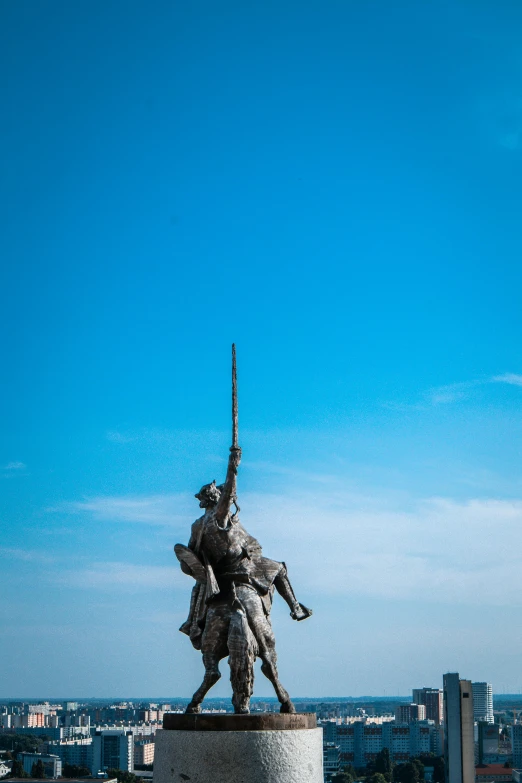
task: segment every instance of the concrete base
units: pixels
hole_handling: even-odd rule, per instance
[[[257,716],[207,715],[199,717],[205,727],[186,728],[181,716],[169,715],[170,720],[179,717],[178,725],[183,728],[165,728],[157,732],[154,765],[154,783],[323,783],[323,762],[322,729],[306,727],[313,722],[295,720],[306,715],[276,715],[278,729],[256,728],[256,718],[268,718],[272,716]],[[239,719],[241,728],[227,731],[227,724],[236,726]],[[285,723],[289,728],[280,728]]]

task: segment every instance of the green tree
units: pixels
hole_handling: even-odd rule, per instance
[[[375,765],[374,763],[375,772],[383,775],[386,781],[391,781],[393,768],[389,750],[388,748],[383,748],[377,755],[375,759]]]
[[[374,772],[371,776],[366,778],[366,783],[387,783],[386,778],[383,774],[379,772]]]
[[[33,763],[31,771],[31,778],[41,779],[46,777],[44,765],[42,759],[38,759],[38,762]]]
[[[419,766],[411,761],[403,764],[399,764],[394,767],[393,776],[395,783],[420,783],[420,775]]]
[[[424,781],[424,765],[420,758],[413,758],[411,761],[412,764],[417,767],[420,781]]]
[[[22,735],[11,733],[0,733],[0,750],[8,750],[14,753],[23,752],[39,752],[39,750],[43,744],[41,738]]]
[[[14,760],[12,765],[11,772],[11,777],[18,778],[25,778],[29,777],[24,770],[22,762],[18,760]]]

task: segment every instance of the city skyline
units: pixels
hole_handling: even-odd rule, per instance
[[[186,617],[190,579],[181,572],[172,550],[176,542],[188,543],[191,523],[201,514],[193,494],[208,480],[223,481],[230,442],[230,343],[238,345],[241,520],[269,558],[285,560],[296,595],[315,612],[307,623],[294,623],[276,596],[273,613],[281,679],[292,695],[407,693],[412,683],[440,687],[443,672],[462,672],[472,681],[493,682],[499,692],[522,693],[517,651],[522,643],[519,552],[522,548],[522,403],[521,317],[522,102],[520,98],[522,6],[489,0],[440,2],[298,3],[155,3],[153,10],[134,0],[86,4],[8,0],[0,6],[0,68],[9,76],[2,85],[4,165],[0,186],[3,360],[0,366],[0,492],[2,599],[0,606],[0,693],[23,699],[34,693],[114,694],[171,692],[188,697],[201,676],[201,660],[178,629]],[[225,662],[212,696],[225,697],[231,690]],[[271,687],[256,669],[255,696],[269,696]],[[498,645],[509,628],[510,644]]]

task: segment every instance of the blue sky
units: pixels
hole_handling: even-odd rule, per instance
[[[178,570],[171,546],[186,541],[199,509],[192,496],[202,483],[223,477],[230,438],[230,343],[237,341],[239,365],[242,523],[262,541],[266,555],[286,561],[300,599],[316,611],[307,623],[292,623],[280,603],[273,608],[282,680],[294,695],[406,694],[410,688],[438,684],[446,670],[493,683],[495,691],[522,691],[518,651],[522,642],[519,553],[522,545],[522,403],[521,312],[522,103],[521,8],[517,2],[216,2],[46,2],[4,0],[0,9],[2,178],[0,317],[2,321],[0,484],[2,599],[0,606],[0,696],[190,695],[200,681],[201,659],[177,629],[186,615],[191,581]],[[215,695],[230,691],[225,663]],[[271,686],[259,675],[255,693],[269,696]]]

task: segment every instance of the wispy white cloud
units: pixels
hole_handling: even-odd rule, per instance
[[[400,494],[379,495],[347,492],[333,476],[329,483],[318,482],[285,495],[244,493],[241,499],[241,520],[250,533],[259,538],[267,556],[286,561],[304,603],[316,593],[329,594],[345,601],[364,596],[386,599],[483,605],[522,605],[519,552],[522,548],[522,500],[484,499],[471,498],[463,502],[448,498],[427,498],[419,501]],[[117,522],[146,521],[153,524],[164,524],[176,517],[176,528],[172,530],[172,542],[188,540],[191,522],[199,512],[191,506],[180,516],[179,500],[186,497],[168,495],[149,498],[100,498],[76,505],[77,510]],[[141,566],[110,562],[87,566],[66,576],[73,583],[99,587],[114,585],[148,588],[174,585],[181,576],[177,567]]]
[[[495,376],[491,378],[491,382],[504,383],[517,386],[522,386],[522,375],[513,373],[506,373],[501,375]]]
[[[102,590],[120,588],[126,591],[134,589],[139,590],[148,589],[171,590],[175,586],[192,582],[180,570],[176,565],[169,567],[145,564],[141,565],[129,563],[108,561],[93,563],[81,568],[72,570],[65,570],[59,574],[53,574],[52,579],[57,582],[71,586],[87,588],[97,588]]]
[[[480,383],[479,381],[472,381],[470,382],[463,382],[440,386],[432,389],[427,392],[425,396],[427,401],[432,405],[438,405],[456,402],[466,399],[469,395],[469,391]]]
[[[23,462],[19,461],[11,461],[4,466],[4,470],[11,471],[18,470],[22,470],[26,468],[26,466]]]
[[[27,550],[20,548],[4,547],[0,547],[0,557],[36,563],[51,563],[56,561],[56,558],[39,551],[33,550]]]
[[[196,503],[189,493],[176,493],[166,495],[111,497],[95,497],[77,502],[64,503],[57,507],[47,509],[48,512],[89,514],[96,519],[104,521],[137,523],[176,526],[188,516],[193,513]]]
[[[286,558],[292,573],[297,574],[299,583],[312,593],[319,591],[348,597],[359,595],[427,602],[437,602],[503,605],[522,605],[518,552],[522,544],[522,501],[488,500],[473,499],[463,502],[438,497],[398,505],[371,498],[364,500],[340,492],[318,501],[318,496],[287,498],[245,497],[243,517],[250,532],[259,536],[269,557]],[[252,507],[251,522],[246,516]]]
[[[386,402],[385,407],[396,410],[427,410],[432,407],[460,402],[470,398],[475,390],[486,385],[496,383],[503,383],[518,386],[522,386],[522,375],[509,372],[500,375],[443,385],[432,388],[423,393],[421,400],[413,403],[395,402]]]

